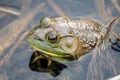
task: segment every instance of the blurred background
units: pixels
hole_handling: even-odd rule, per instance
[[[78,61],[69,64],[69,68],[66,69],[62,71],[62,72],[59,76],[55,77],[52,76],[47,73],[43,73],[31,71],[28,66],[30,58],[33,52],[30,48],[28,43],[26,41],[26,36],[31,29],[37,24],[38,24],[41,18],[46,17],[57,17],[64,16],[70,18],[86,18],[93,19],[99,22],[100,24],[107,25],[112,19],[120,14],[120,0],[0,0],[0,80],[105,80],[114,76],[120,74],[120,70],[119,65],[120,67],[120,59],[119,61],[120,56],[120,52],[113,50],[112,50],[110,46],[108,46],[108,50],[104,53],[98,54],[96,53],[95,55],[93,54],[86,55],[83,57]],[[120,34],[120,21],[119,21],[116,26],[114,30],[116,33]]]

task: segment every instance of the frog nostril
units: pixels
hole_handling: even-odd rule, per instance
[[[34,38],[38,40],[42,41],[44,40],[37,35],[35,35]]]

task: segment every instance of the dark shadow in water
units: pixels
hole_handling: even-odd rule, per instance
[[[120,52],[120,39],[117,38],[114,42],[110,40],[111,44],[111,48],[116,51],[119,52]]]
[[[50,59],[46,57],[39,52],[38,51],[34,51],[31,57],[29,64],[29,68],[34,71],[41,72],[45,72],[50,74],[55,77],[59,75],[63,69],[64,70],[66,67],[67,69],[67,66],[63,64]]]

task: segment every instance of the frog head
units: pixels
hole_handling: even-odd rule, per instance
[[[75,34],[74,33],[73,35],[71,30],[72,30],[68,25],[67,23],[68,19],[66,18],[60,17],[62,18],[50,18],[46,17],[46,18],[41,19],[39,24],[32,29],[29,33],[27,37],[27,40],[30,45],[36,50],[37,50],[48,57],[56,60],[69,61],[73,60],[78,59],[78,56],[80,56],[80,52],[82,51],[81,46],[82,45],[77,38]]]

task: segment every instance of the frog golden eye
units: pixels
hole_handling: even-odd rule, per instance
[[[51,43],[57,43],[59,39],[59,35],[55,32],[49,31],[51,32],[48,32],[46,36],[48,42],[49,41]]]

